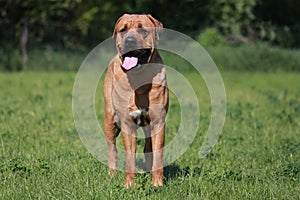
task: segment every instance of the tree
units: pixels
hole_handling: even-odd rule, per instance
[[[256,4],[256,0],[212,0],[209,7],[210,13],[209,17],[211,22],[216,25],[219,29],[233,41],[239,41],[246,42],[248,41],[247,37],[251,37],[253,33],[252,25],[255,20],[254,9]]]

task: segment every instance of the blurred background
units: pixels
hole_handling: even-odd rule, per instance
[[[112,35],[113,28],[116,21],[123,13],[149,13],[162,22],[164,27],[185,33],[205,47],[221,70],[249,70],[272,71],[300,71],[300,43],[300,12],[298,12],[300,1],[296,0],[200,0],[145,0],[133,1],[113,0],[109,1],[105,0],[45,0],[41,1],[31,0],[0,0],[0,70],[16,71],[21,70],[77,70],[84,58],[91,49],[104,40]]]

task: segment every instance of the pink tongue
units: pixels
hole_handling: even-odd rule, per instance
[[[138,61],[138,58],[134,57],[125,57],[122,65],[124,69],[129,70],[137,65]]]

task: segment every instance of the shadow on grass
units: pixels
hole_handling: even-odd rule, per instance
[[[174,179],[181,176],[187,177],[188,176],[199,176],[201,174],[202,168],[203,167],[197,167],[193,169],[192,169],[189,167],[180,168],[177,164],[172,164],[164,168],[164,176],[167,182],[168,181]]]
[[[180,168],[179,165],[173,163],[173,164],[170,165],[165,167],[164,170],[164,175],[165,181],[176,179],[179,177],[186,177],[191,176],[195,177],[196,176],[200,176],[202,170],[202,166],[191,169],[191,168],[187,166],[187,167]],[[137,168],[143,171],[147,171],[145,162],[141,159],[139,160],[137,160]]]

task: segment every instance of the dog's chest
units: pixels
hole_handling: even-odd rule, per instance
[[[131,76],[133,75],[127,73],[118,79],[114,79],[113,86],[113,102],[116,109],[119,109],[130,108],[130,106],[134,106],[144,108],[148,107],[149,103],[149,98],[148,96],[150,91],[152,87],[152,79],[150,79],[143,73],[135,74],[135,76]]]

